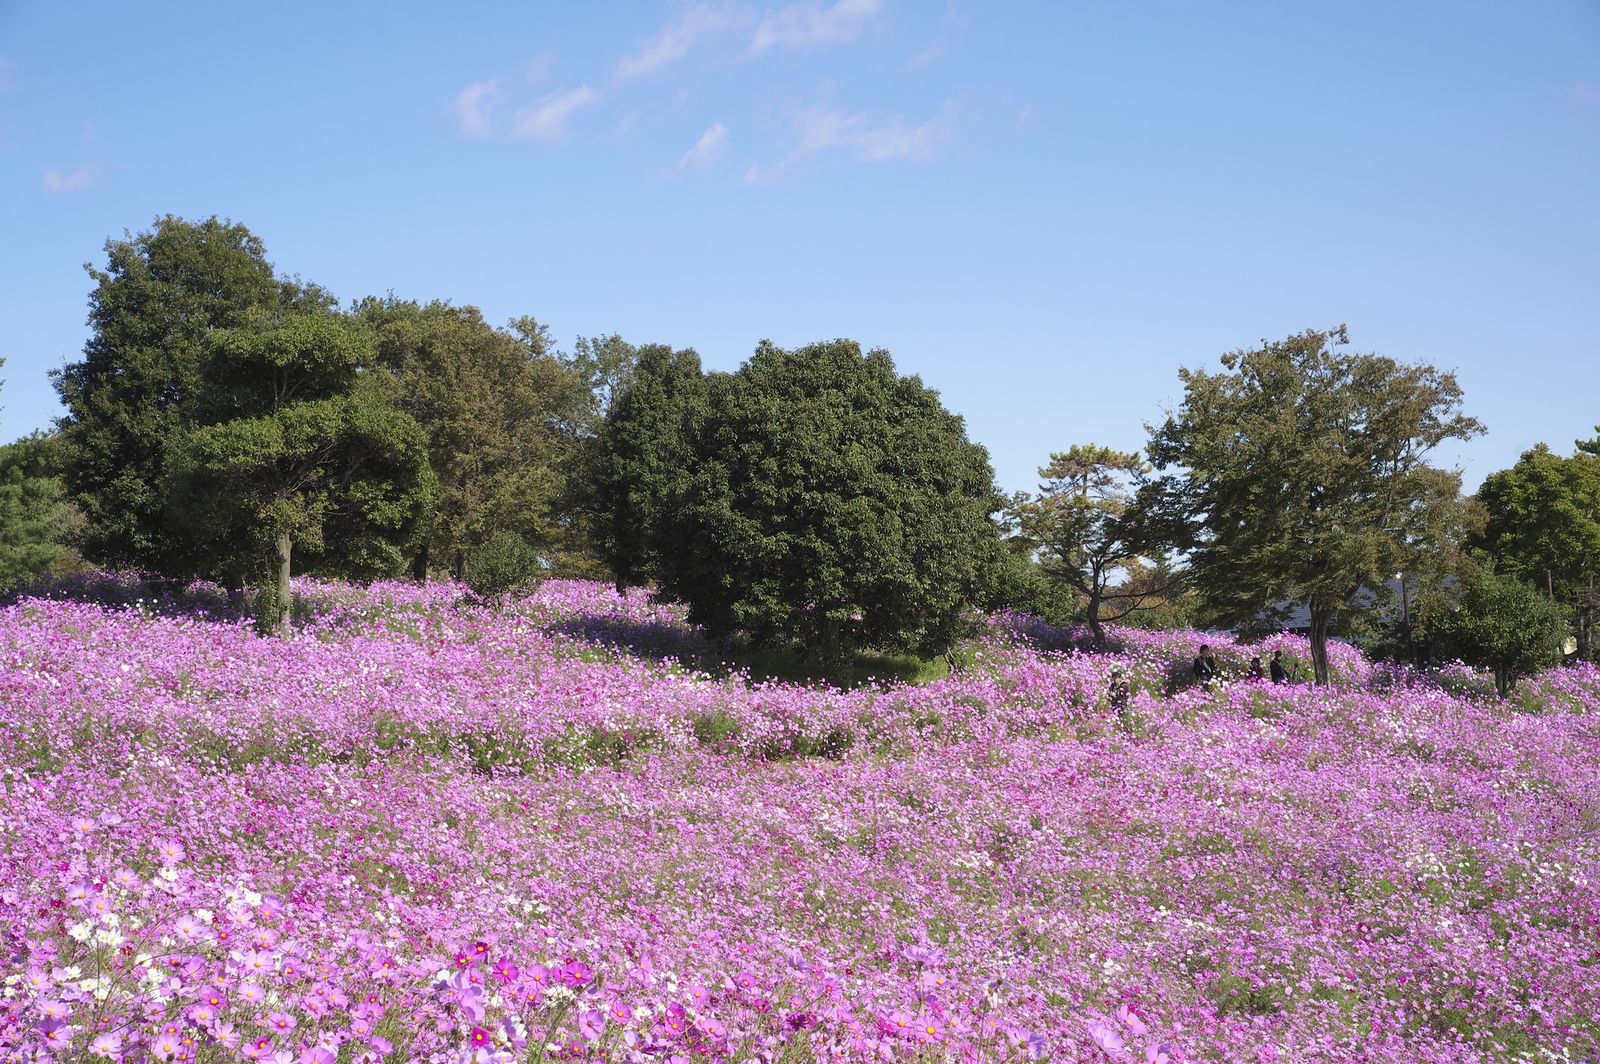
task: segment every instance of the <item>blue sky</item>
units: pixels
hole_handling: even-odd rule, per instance
[[[1112,3],[832,0],[609,4],[69,4],[0,2],[0,302],[0,438],[45,426],[59,412],[45,373],[77,355],[85,338],[86,260],[101,261],[104,240],[168,214],[231,217],[258,232],[280,270],[318,281],[346,300],[378,292],[479,304],[493,321],[531,313],[563,344],[602,332],[696,348],[710,368],[735,368],[764,336],[787,346],[841,335],[891,350],[901,371],[920,373],[990,451],[1003,488],[1029,488],[1049,451],[1088,441],[1130,448],[1180,395],[1176,372],[1263,339],[1347,321],[1357,348],[1454,369],[1489,435],[1438,456],[1463,468],[1468,490],[1539,440],[1565,453],[1600,420],[1600,3]]]

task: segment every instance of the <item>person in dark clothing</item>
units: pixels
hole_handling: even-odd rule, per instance
[[[1218,677],[1219,673],[1217,662],[1208,645],[1202,644],[1199,649],[1199,653],[1192,665],[1194,677],[1202,683],[1208,683]]]
[[[1108,703],[1117,715],[1119,725],[1124,731],[1128,730],[1129,724],[1127,708],[1131,691],[1128,678],[1122,665],[1117,664],[1112,666],[1108,683],[1107,694]]]
[[[1252,682],[1264,682],[1263,667],[1259,656],[1253,656],[1249,665],[1247,679]]]
[[[1289,675],[1283,663],[1281,650],[1275,650],[1272,655],[1270,663],[1270,674],[1272,682],[1276,684],[1288,683]]]

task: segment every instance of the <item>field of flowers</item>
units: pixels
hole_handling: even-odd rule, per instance
[[[839,692],[697,670],[713,651],[671,611],[594,584],[554,582],[503,613],[467,604],[454,586],[300,584],[309,607],[293,637],[263,639],[203,592],[174,603],[104,580],[0,610],[0,1060],[335,1062],[593,1060],[834,1060],[1434,1061],[1600,1060],[1600,671],[1586,667],[1553,671],[1510,704],[1464,668],[1422,678],[1335,648],[1336,687],[1186,686],[1184,665],[1206,639],[1235,678],[1251,653],[1306,648],[1288,635],[1248,649],[1222,635],[1117,631],[1107,653],[1083,653],[1077,636],[1021,617],[997,617],[941,681]],[[1116,666],[1133,680],[1125,714],[1106,700]]]

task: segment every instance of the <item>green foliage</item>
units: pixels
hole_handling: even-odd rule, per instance
[[[332,301],[318,288],[276,278],[259,239],[243,226],[212,218],[194,224],[169,215],[157,220],[153,229],[106,243],[106,269],[87,268],[97,287],[90,293],[90,335],[83,358],[55,374],[56,386],[67,412],[60,425],[66,452],[65,481],[84,516],[84,554],[100,564],[164,569],[188,568],[167,531],[165,486],[169,442],[186,430],[208,344],[214,330],[242,327],[260,312],[325,309]]]
[[[544,565],[537,551],[519,534],[508,530],[496,533],[485,543],[469,551],[465,569],[465,582],[480,600],[498,602],[504,599],[506,595],[527,590],[536,584],[543,572]]]
[[[509,331],[490,327],[476,307],[389,299],[364,299],[354,311],[375,333],[377,361],[394,404],[420,422],[427,436],[429,460],[440,490],[412,568],[419,579],[436,567],[464,577],[469,550],[503,532],[511,532],[554,556],[578,549],[564,512],[566,485],[577,457],[578,435],[592,401],[586,378],[553,353],[545,328],[530,317],[517,320]]]
[[[697,354],[691,350],[674,351],[663,344],[640,347],[631,382],[613,401],[600,437],[599,452],[592,471],[596,545],[621,586],[662,579],[671,558],[687,545],[682,538],[692,534],[692,523],[676,519],[687,496],[699,439],[707,413],[708,385]]]
[[[1519,579],[1484,568],[1471,579],[1454,610],[1443,611],[1429,622],[1450,652],[1472,665],[1493,670],[1500,697],[1508,697],[1520,679],[1560,661],[1562,644],[1568,633],[1568,611]]]
[[[967,440],[963,424],[918,379],[899,377],[888,354],[841,340],[786,352],[765,341],[738,373],[703,376],[694,353],[642,348],[632,381],[608,416],[598,495],[607,508],[603,545],[620,580],[652,579],[666,596],[689,604],[691,620],[721,639],[741,632],[756,646],[802,645],[824,663],[841,661],[857,650],[871,647],[933,658],[964,632],[963,609],[988,581],[1002,549],[991,516],[1000,506],[985,451]]]
[[[1581,452],[1567,459],[1554,455],[1542,444],[1524,453],[1514,467],[1489,475],[1478,494],[1487,518],[1482,532],[1472,540],[1493,559],[1498,572],[1536,583],[1544,582],[1548,572],[1559,594],[1566,594],[1585,586],[1589,578],[1600,575],[1600,457]]]
[[[1149,470],[1138,455],[1092,445],[1074,445],[1065,453],[1054,453],[1038,474],[1044,479],[1037,494],[1014,498],[1010,511],[1023,543],[1038,553],[1046,577],[1070,590],[1082,605],[1084,617],[1098,640],[1104,640],[1102,609],[1118,620],[1139,610],[1161,606],[1175,590],[1176,575],[1161,565],[1161,559],[1147,557],[1147,548],[1140,541],[1140,528],[1130,513],[1135,492]]]
[[[1389,358],[1341,352],[1348,339],[1344,326],[1329,332],[1312,330],[1222,357],[1225,372],[1179,371],[1186,390],[1182,408],[1152,432],[1149,454],[1157,470],[1177,469],[1142,489],[1137,507],[1145,536],[1187,553],[1191,576],[1210,609],[1232,621],[1247,621],[1274,603],[1307,603],[1316,681],[1327,684],[1327,635],[1335,611],[1354,609],[1353,596],[1362,588],[1378,588],[1395,571],[1426,572],[1449,563],[1469,512],[1459,497],[1459,475],[1427,465],[1425,455],[1446,439],[1479,435],[1483,426],[1459,412],[1461,393],[1453,376],[1425,364],[1403,365]]]
[[[55,440],[36,434],[0,447],[0,591],[5,591],[57,567],[70,553],[64,544],[74,523],[75,511],[65,497],[58,476],[59,448]]]
[[[168,521],[202,571],[224,577],[261,573],[276,564],[278,607],[288,610],[291,552],[297,548],[310,554],[323,571],[361,578],[398,572],[433,499],[433,481],[422,431],[413,419],[392,407],[376,381],[361,371],[371,358],[369,337],[350,320],[327,314],[292,314],[244,328],[218,331],[211,339],[191,417],[200,422],[169,444]]]

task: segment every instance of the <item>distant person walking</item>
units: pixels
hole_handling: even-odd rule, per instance
[[[1270,674],[1272,682],[1276,684],[1282,684],[1290,682],[1290,674],[1282,662],[1282,650],[1275,650],[1270,661]]]
[[[1251,682],[1260,683],[1265,681],[1262,664],[1261,660],[1259,656],[1253,656],[1248,667],[1248,674],[1247,679]]]
[[[1110,706],[1117,715],[1119,726],[1124,731],[1130,730],[1127,709],[1130,693],[1130,684],[1125,670],[1121,664],[1114,664],[1111,669],[1107,689],[1107,698]]]
[[[1201,644],[1198,655],[1194,660],[1192,668],[1195,679],[1202,683],[1209,683],[1218,678],[1219,672],[1217,661],[1208,645]]]

